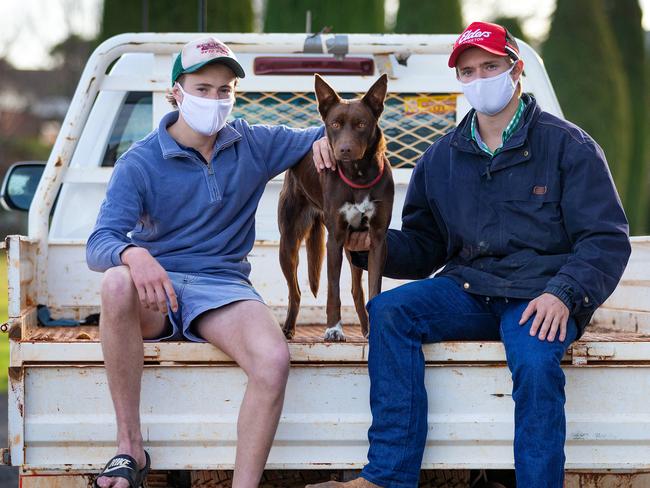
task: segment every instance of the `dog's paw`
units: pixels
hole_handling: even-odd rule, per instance
[[[330,342],[343,342],[347,340],[343,332],[342,324],[340,321],[334,326],[326,329],[324,336],[324,340]]]
[[[286,339],[289,340],[293,338],[295,334],[295,328],[285,327],[283,327],[282,330],[284,334]]]

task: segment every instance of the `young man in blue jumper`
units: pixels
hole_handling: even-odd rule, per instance
[[[234,488],[258,486],[279,420],[289,368],[289,356],[285,338],[276,320],[249,281],[250,266],[246,258],[254,243],[254,214],[267,181],[299,161],[323,133],[322,129],[295,130],[280,126],[250,126],[243,120],[225,122],[234,105],[236,80],[245,75],[232,51],[216,38],[206,38],[188,43],[177,58],[172,72],[173,100],[180,110],[165,114],[156,130],[133,146],[117,161],[93,232],[87,243],[87,261],[90,268],[104,273],[101,291],[100,333],[109,386],[116,413],[118,455],[110,461],[96,482],[99,487],[129,488],[129,478],[137,484],[148,472],[148,454],[144,452],[139,413],[140,390],[143,365],[143,340],[182,339],[210,342],[234,359],[249,377],[238,421]]]
[[[422,344],[450,340],[501,340],[505,347],[508,366],[512,373],[515,414],[514,451],[517,485],[524,488],[562,488],[564,473],[565,411],[564,375],[559,364],[568,346],[580,336],[595,310],[614,291],[630,256],[628,225],[601,148],[581,128],[542,111],[533,97],[522,93],[520,79],[524,68],[516,42],[502,26],[478,22],[471,24],[457,40],[449,60],[473,109],[455,129],[430,146],[414,169],[404,205],[401,231],[389,230],[385,276],[418,280],[381,294],[369,302],[370,333],[369,346],[370,403],[373,419],[369,434],[368,463],[358,478],[347,483],[329,482],[317,487],[371,488],[417,487],[428,427]],[[368,247],[367,236],[360,232],[348,244],[357,265],[365,266],[363,252]],[[334,166],[326,141],[315,144],[316,166],[321,169]]]

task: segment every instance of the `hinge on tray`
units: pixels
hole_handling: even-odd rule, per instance
[[[571,350],[572,364],[575,366],[586,365],[588,361],[588,349],[586,344],[576,343],[572,345]]]

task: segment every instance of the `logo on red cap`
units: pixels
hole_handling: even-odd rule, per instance
[[[474,31],[470,30],[465,31],[458,39],[456,42],[456,45],[471,41],[475,41],[479,38],[489,38],[493,32],[485,31],[481,31],[479,28]]]

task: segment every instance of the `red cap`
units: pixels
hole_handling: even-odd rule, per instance
[[[455,67],[458,56],[467,49],[473,47],[477,47],[496,55],[503,56],[510,56],[515,59],[519,59],[519,49],[515,40],[505,28],[497,24],[482,22],[472,22],[461,34],[454,44],[454,47],[448,61],[448,66],[452,68]]]

